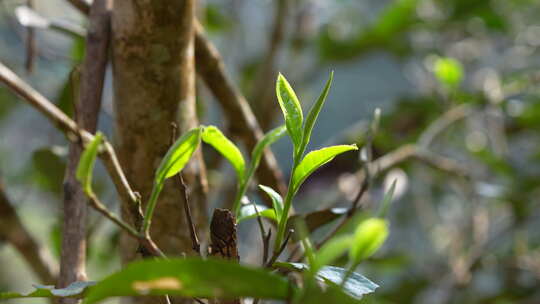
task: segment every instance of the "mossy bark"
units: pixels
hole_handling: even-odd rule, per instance
[[[114,100],[116,132],[116,147],[121,163],[134,190],[141,194],[143,205],[148,200],[152,187],[155,169],[170,146],[171,136],[171,122],[177,122],[180,134],[198,125],[195,109],[195,85],[193,25],[195,6],[195,0],[123,0],[115,1],[112,16],[114,84]],[[191,241],[182,206],[184,197],[172,179],[167,182],[158,202],[152,223],[151,236],[164,253],[171,256],[192,253]],[[204,196],[205,191],[204,168],[200,152],[190,163],[183,173],[190,192],[190,204],[192,208],[193,219],[198,229],[206,231],[207,220]],[[135,242],[125,237],[122,242],[122,257],[125,262],[137,258]]]

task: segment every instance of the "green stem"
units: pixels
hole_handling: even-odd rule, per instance
[[[298,167],[298,162],[299,156],[298,158],[296,154],[293,160],[293,168],[290,175],[288,188],[284,204],[283,212],[280,220],[279,221],[278,230],[275,241],[274,246],[274,253],[276,253],[279,249],[283,240],[288,219],[288,215],[292,202],[295,193],[295,189],[293,189],[293,178],[297,165]]]
[[[143,234],[145,235],[149,235],[149,232],[152,218],[155,207],[157,203],[157,200],[162,189],[162,184],[155,184],[152,191],[145,213],[143,221],[142,230]]]
[[[236,194],[233,206],[233,214],[238,218],[240,210],[242,197],[244,196],[247,189],[248,183],[247,181],[245,182],[239,186]]]

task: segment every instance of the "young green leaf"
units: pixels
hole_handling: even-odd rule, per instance
[[[91,304],[110,297],[125,296],[156,295],[169,295],[186,297],[217,298],[231,299],[241,297],[285,299],[289,296],[291,286],[286,279],[267,270],[245,266],[234,262],[213,259],[203,260],[199,258],[178,258],[166,260],[145,260],[133,263],[101,281],[89,291],[83,304]]]
[[[296,153],[302,143],[302,140],[303,112],[299,101],[293,89],[284,76],[280,73],[278,76],[276,84],[276,92],[281,109],[283,113],[287,130],[293,142]]]
[[[259,185],[259,188],[262,190],[271,198],[275,213],[278,219],[280,219],[282,215],[283,211],[283,200],[280,194],[270,187],[262,185]]]
[[[316,254],[314,265],[312,267],[314,272],[316,272],[323,266],[331,263],[345,253],[351,246],[354,238],[350,235],[345,236],[340,236],[334,237],[324,244],[319,250]]]
[[[307,154],[296,168],[294,171],[292,184],[293,186],[293,192],[296,192],[307,177],[311,174],[317,169],[330,161],[336,156],[342,153],[353,150],[358,150],[357,146],[353,144],[354,145],[339,145],[323,148],[319,150],[315,150]]]
[[[103,136],[101,132],[97,132],[94,138],[86,147],[80,158],[78,166],[76,172],[76,176],[77,180],[82,184],[83,190],[87,193],[92,193],[92,175],[94,167],[95,162]]]
[[[267,218],[273,221],[277,221],[276,214],[274,210],[262,205],[257,204],[256,206],[257,210],[255,210],[255,207],[251,203],[241,207],[239,214],[237,218],[237,223],[239,223],[245,220],[251,219],[257,217],[257,211],[260,216],[263,217]]]
[[[439,58],[434,62],[433,71],[436,77],[441,84],[445,86],[450,88],[454,88],[458,86],[461,82],[463,77],[463,67],[460,62],[455,59],[451,58],[446,58],[442,57],[444,58]]]
[[[188,162],[193,154],[199,146],[202,132],[201,127],[192,129],[180,137],[172,146],[168,151],[162,160],[156,172],[153,189],[145,212],[143,224],[143,231],[148,234],[153,214],[158,198],[163,186],[165,179],[174,176],[182,170]]]
[[[305,124],[303,131],[302,144],[300,148],[300,153],[304,153],[305,149],[309,143],[311,134],[318,116],[324,104],[333,80],[333,72],[331,72],[328,80],[321,94],[316,102],[312,107],[306,119]]]
[[[257,168],[259,164],[263,154],[265,148],[271,145],[285,135],[286,131],[285,125],[280,125],[282,126],[277,127],[266,133],[262,139],[257,143],[252,152],[251,157],[250,170],[249,168],[250,174],[247,175],[253,174]]]
[[[180,137],[172,146],[168,151],[162,160],[156,172],[155,183],[158,184],[162,184],[164,180],[179,173],[189,161],[193,153],[195,152],[199,145],[201,137],[201,126],[196,128],[192,129]]]
[[[239,180],[241,184],[245,178],[246,171],[245,170],[245,161],[242,154],[236,145],[229,140],[217,127],[213,126],[208,126],[203,129],[202,135],[202,140],[213,147],[221,154],[231,163],[235,170]]]
[[[354,241],[350,249],[349,255],[354,265],[374,254],[382,245],[387,238],[389,233],[388,225],[387,221],[379,218],[370,218],[360,224],[357,228],[354,235]]]

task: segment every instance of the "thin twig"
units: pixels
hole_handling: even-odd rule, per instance
[[[268,253],[267,250],[266,238],[266,234],[262,220],[261,216],[256,205],[254,201],[250,201],[253,206],[257,215],[257,219],[258,225],[261,235],[261,240],[263,244],[262,249],[263,247],[263,254],[262,265],[264,266],[266,263],[266,258]]]
[[[60,131],[64,132],[69,140],[77,142],[79,138],[84,140],[85,143],[93,140],[93,135],[84,130],[80,129],[77,124],[44,97],[27,84],[1,63],[0,64],[0,81],[5,84],[20,96],[50,119]],[[107,169],[120,196],[126,199],[130,202],[131,212],[135,219],[135,227],[138,222],[142,223],[142,213],[138,213],[132,210],[137,210],[140,205],[139,197],[131,188],[119,163],[111,144],[104,138],[104,153],[99,154]],[[164,255],[155,244],[152,240],[141,234],[138,239],[142,246],[148,250],[153,256],[164,257]],[[133,236],[128,230],[128,235]],[[118,227],[124,229],[123,225]]]
[[[179,187],[184,196],[183,206],[187,223],[188,223],[188,227],[190,231],[190,235],[192,243],[192,249],[200,256],[200,243],[198,239],[189,204],[189,198],[187,186],[180,171],[176,176],[176,180]],[[171,145],[174,144],[177,135],[176,135],[178,127],[177,127],[176,123],[172,122],[171,125],[172,132],[171,133]]]
[[[4,65],[0,62],[0,81],[39,111],[53,123],[53,125],[65,134],[68,140],[75,142],[87,143],[93,140],[93,135],[86,131],[79,128],[78,124],[67,116],[51,102],[35,90]],[[131,188],[123,171],[119,164],[118,159],[114,150],[109,142],[105,140],[103,144],[104,152],[99,154],[104,163],[107,170],[112,179],[116,189],[122,198],[136,206],[138,200],[136,194]]]
[[[35,30],[34,28],[29,27],[25,30],[27,31],[26,44],[26,59],[25,66],[28,73],[31,73],[34,69],[37,52],[37,47],[36,43]],[[27,6],[32,9],[34,8],[34,0],[27,0]]]
[[[473,107],[468,104],[463,104],[453,108],[446,112],[429,125],[426,129],[420,136],[418,142],[418,146],[423,148],[427,148],[433,141],[438,135],[454,123],[460,120],[465,118],[473,113]]]
[[[272,267],[272,266],[284,250],[286,247],[288,243],[290,238],[292,235],[294,231],[293,229],[289,229],[288,233],[286,235],[284,240],[279,249],[280,250],[275,251],[275,252],[269,260],[266,265],[266,267]]]
[[[110,220],[130,235],[136,238],[140,238],[141,234],[134,228],[130,225],[125,222],[113,213],[109,211],[106,207],[97,197],[94,193],[86,193],[89,198],[89,204],[97,211]]]

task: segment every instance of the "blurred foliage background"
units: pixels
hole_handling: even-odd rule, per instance
[[[330,70],[335,70],[334,84],[312,139],[311,149],[327,143],[366,143],[366,130],[376,108],[382,109],[381,125],[373,140],[373,158],[377,159],[411,145],[426,153],[406,157],[373,177],[370,189],[362,204],[368,207],[379,201],[390,183],[397,179],[397,193],[391,212],[391,236],[383,250],[360,267],[360,271],[382,286],[365,301],[377,303],[540,303],[540,91],[540,6],[537,0],[290,0],[206,0],[199,3],[199,16],[210,37],[218,46],[228,70],[251,102],[265,130],[282,122],[273,90],[277,70],[288,76],[304,105],[314,102]],[[8,193],[28,228],[58,257],[61,189],[67,150],[66,141],[46,120],[4,88],[0,86],[0,172]],[[81,60],[84,48],[79,39],[53,31],[36,31],[36,55],[32,70],[25,69],[27,31],[16,18],[16,7],[27,3],[21,0],[2,0],[0,4],[0,59],[67,112],[71,111],[71,97],[68,79],[71,68]],[[299,213],[349,205],[360,185],[361,157],[352,153],[340,158],[308,180],[295,205]],[[119,267],[117,229],[93,212],[90,225],[89,277],[96,280]],[[0,289],[26,290],[29,282],[39,282],[8,244],[0,244]],[[223,204],[223,193],[233,193],[232,169],[207,150],[213,207]],[[35,1],[35,9],[41,15],[80,27],[86,26],[83,18],[63,0]],[[200,83],[198,100],[201,122],[223,125],[223,118],[210,93]],[[244,261],[257,260],[259,241],[252,222],[240,224],[241,254]],[[108,80],[99,128],[112,138],[112,83]],[[116,199],[107,176],[101,171],[98,189],[101,197],[114,208]],[[282,139],[273,149],[284,171],[289,169],[290,143]],[[465,171],[456,172],[445,167],[443,160],[451,160]],[[315,232],[315,238],[323,236],[331,223]]]

